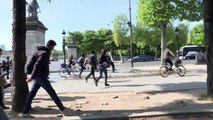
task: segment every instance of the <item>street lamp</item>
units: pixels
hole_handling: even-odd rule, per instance
[[[179,55],[179,30],[177,26],[175,29],[176,38],[177,46],[177,58]]]
[[[131,0],[129,0],[129,13],[130,21],[127,22],[128,25],[130,29],[130,51],[131,63],[131,67],[133,67],[133,58],[132,45],[132,25],[131,12]]]
[[[62,35],[63,39],[63,43],[61,44],[63,44],[62,48],[63,46],[64,59],[64,63],[66,66],[66,59],[65,46],[65,38],[66,34],[65,30],[63,30]]]

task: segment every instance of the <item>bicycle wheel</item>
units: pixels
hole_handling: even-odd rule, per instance
[[[72,74],[76,76],[79,75],[80,71],[80,68],[76,66],[73,66],[72,70],[71,68],[71,72],[74,73]]]
[[[66,68],[61,68],[59,71],[59,75],[62,77],[66,77],[70,75],[69,70]]]
[[[168,67],[166,66],[161,66],[160,69],[160,75],[163,77],[168,77],[168,76],[170,73],[170,71]]]
[[[177,74],[182,77],[183,76],[185,75],[186,71],[185,67],[182,65],[178,65],[177,68]]]

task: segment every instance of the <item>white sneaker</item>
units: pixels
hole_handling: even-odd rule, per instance
[[[25,118],[31,118],[34,117],[29,114],[31,113],[26,113],[26,114],[21,113],[19,116]]]

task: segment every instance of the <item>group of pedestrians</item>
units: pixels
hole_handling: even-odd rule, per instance
[[[92,76],[96,86],[98,86],[98,82],[102,77],[104,73],[105,79],[105,86],[109,86],[109,84],[107,82],[108,75],[107,70],[107,68],[111,66],[112,67],[112,71],[115,72],[116,69],[115,68],[113,60],[111,55],[107,55],[107,50],[105,49],[103,49],[99,58],[97,58],[97,56],[94,50],[92,50],[88,56],[87,58],[84,53],[79,57],[77,61],[80,67],[80,72],[78,77],[81,78],[81,75],[82,73],[87,67],[89,65],[90,72],[89,73],[85,78],[86,82],[88,82],[88,78],[89,80],[90,76]],[[69,65],[70,65],[76,62],[73,61],[73,57],[72,54],[69,60]],[[100,75],[97,77],[95,77],[95,70],[98,69],[99,69]]]

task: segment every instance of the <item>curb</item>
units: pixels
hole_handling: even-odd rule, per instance
[[[201,110],[194,110],[188,111],[190,110],[176,111],[154,111],[150,112],[136,113],[127,113],[113,114],[105,116],[101,115],[92,115],[78,116],[64,117],[60,120],[110,120],[114,119],[119,120],[128,120],[132,118],[150,117],[164,116],[171,115],[171,116],[174,115],[178,115],[195,114],[212,113],[213,113],[213,109],[203,109]]]

